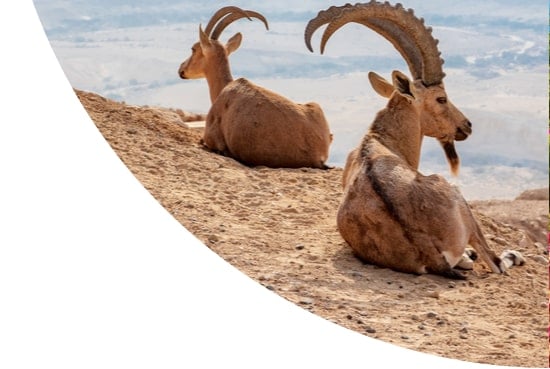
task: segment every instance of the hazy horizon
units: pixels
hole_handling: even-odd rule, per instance
[[[425,139],[420,170],[426,174],[437,172],[446,175],[469,199],[512,198],[525,189],[548,186],[548,97],[547,2],[539,1],[521,4],[511,1],[474,1],[450,2],[412,0],[404,4],[432,26],[445,62],[445,84],[450,98],[474,123],[474,134],[466,141],[456,144],[463,163],[459,178],[450,178],[442,151],[433,139]],[[76,88],[95,92],[112,99],[138,105],[155,105],[205,113],[210,106],[205,80],[183,81],[177,75],[177,69],[198,37],[198,24],[207,22],[213,12],[225,3],[218,1],[197,2],[168,0],[158,1],[104,1],[34,0],[37,10],[53,48],[71,84]],[[347,153],[357,144],[377,111],[384,106],[385,101],[374,93],[366,78],[367,71],[373,70],[387,77],[394,68],[409,73],[401,57],[387,41],[363,26],[352,24],[343,27],[329,41],[324,55],[319,54],[320,31],[313,38],[314,54],[307,51],[303,39],[303,27],[318,11],[339,3],[312,0],[294,4],[289,1],[262,3],[235,0],[234,5],[258,11],[265,15],[271,24],[268,32],[260,22],[242,20],[228,27],[220,39],[225,40],[237,31],[243,32],[243,46],[230,57],[234,77],[243,76],[299,102],[316,101],[322,105],[335,137],[329,162],[342,167]]]

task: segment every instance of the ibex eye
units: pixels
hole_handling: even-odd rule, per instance
[[[447,98],[445,97],[439,97],[438,99],[437,97],[437,102],[441,104],[446,104],[447,102]]]

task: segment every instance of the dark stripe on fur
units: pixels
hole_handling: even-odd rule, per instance
[[[371,184],[373,189],[383,202],[389,213],[394,220],[401,225],[404,235],[412,244],[413,240],[413,237],[409,230],[406,220],[401,217],[398,209],[393,202],[391,197],[385,192],[384,187],[378,179],[372,170],[372,162],[369,160],[367,160],[367,167],[366,174]]]

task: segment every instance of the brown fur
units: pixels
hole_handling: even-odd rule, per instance
[[[426,87],[419,81],[410,82],[401,72],[393,72],[394,90],[385,109],[379,112],[359,147],[350,153],[344,175],[344,197],[338,211],[337,220],[338,228],[342,236],[360,258],[370,263],[408,273],[432,273],[454,278],[465,278],[455,268],[460,262],[468,244],[472,245],[493,272],[503,272],[507,266],[489,247],[466,202],[460,193],[442,177],[437,175],[424,176],[417,171],[422,137],[428,131],[436,137],[448,137],[465,118],[447,99],[443,100],[444,90],[442,85]]]
[[[268,90],[253,84],[244,78],[240,78],[229,84],[222,92],[211,108],[207,117],[207,128],[204,134],[204,144],[211,149],[252,166],[262,165],[270,167],[307,167],[324,168],[328,155],[328,146],[332,138],[320,106],[314,103],[304,104],[296,104]]]
[[[328,123],[320,106],[315,103],[297,104],[282,96],[250,82],[243,78],[233,80],[229,64],[229,54],[237,49],[240,45],[242,37],[239,33],[232,37],[226,45],[211,39],[200,29],[200,41],[193,46],[193,53],[180,67],[179,72],[180,78],[206,78],[209,86],[212,105],[207,116],[203,139],[203,143],[208,149],[231,157],[247,165],[258,166],[297,168],[301,167],[326,168],[325,162],[328,158],[332,136]]]

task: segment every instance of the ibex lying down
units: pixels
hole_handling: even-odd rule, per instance
[[[268,27],[266,19],[259,13],[234,7],[224,7],[214,14],[204,31],[199,27],[200,41],[193,46],[191,56],[180,65],[179,74],[182,79],[207,78],[212,104],[207,116],[203,140],[203,144],[211,150],[233,158],[247,165],[254,166],[282,167],[293,168],[303,167],[326,168],[325,162],[328,158],[332,136],[323,112],[317,103],[297,104],[282,96],[254,84],[243,78],[233,80],[229,63],[228,56],[240,46],[242,38],[240,33],[236,34],[224,45],[217,40],[221,33],[231,22],[243,18],[259,18]]]
[[[375,90],[389,99],[386,108],[379,112],[359,147],[349,155],[344,174],[344,196],[338,210],[337,221],[339,232],[359,257],[367,262],[398,271],[417,274],[431,273],[459,279],[466,277],[454,268],[463,265],[466,246],[471,244],[494,273],[503,272],[513,264],[521,264],[525,261],[519,252],[508,251],[499,257],[490,249],[468,205],[458,190],[439,175],[425,176],[418,172],[421,145],[423,134],[437,138],[443,147],[453,172],[458,170],[459,161],[454,146],[454,140],[464,140],[471,132],[471,122],[448,100],[442,80],[444,75],[437,43],[421,19],[416,18],[412,10],[406,11],[400,4],[394,5],[372,1],[370,3],[332,7],[322,12],[308,23],[305,33],[306,44],[311,51],[311,35],[321,26],[328,23],[321,42],[321,52],[332,33],[351,21],[362,24],[376,31],[390,41],[405,59],[413,77],[412,81],[401,72],[393,71],[393,85],[373,73],[368,75]]]

